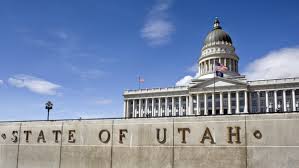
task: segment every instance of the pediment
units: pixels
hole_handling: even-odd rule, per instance
[[[195,84],[192,86],[189,87],[192,88],[213,88],[214,86],[217,87],[223,87],[240,86],[246,86],[246,83],[239,81],[231,79],[221,78],[220,77],[216,77],[214,80],[214,78],[208,79],[202,82]]]

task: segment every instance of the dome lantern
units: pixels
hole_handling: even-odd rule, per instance
[[[230,36],[224,31],[223,30],[221,26],[220,27],[220,22],[218,18],[216,17],[215,21],[214,19],[214,24],[213,29],[206,37],[205,42],[204,40],[204,45],[209,45],[207,44],[218,42],[223,42],[221,41],[226,42],[232,44],[232,41]]]
[[[217,29],[222,29],[220,25],[220,22],[217,16],[214,21],[214,30]]]

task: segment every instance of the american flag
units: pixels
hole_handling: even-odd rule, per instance
[[[216,73],[218,70],[218,72],[222,72],[223,73],[227,71],[229,69],[224,65],[222,64],[217,62],[215,68]]]
[[[141,83],[144,83],[145,80],[139,76],[138,80],[140,84]]]

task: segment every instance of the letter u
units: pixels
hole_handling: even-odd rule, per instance
[[[157,140],[160,144],[164,144],[166,141],[166,133],[167,129],[165,128],[163,128],[163,133],[164,131],[163,135],[163,139],[161,141],[160,139],[160,128],[155,129],[157,130]]]

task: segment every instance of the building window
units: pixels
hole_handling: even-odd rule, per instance
[[[260,97],[265,97],[265,92],[263,91],[261,92],[260,93]]]
[[[260,100],[260,104],[261,106],[265,106],[265,100]]]
[[[252,104],[253,106],[257,106],[257,100],[252,100]]]

